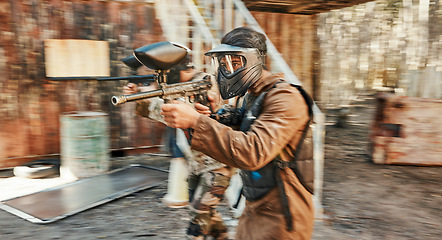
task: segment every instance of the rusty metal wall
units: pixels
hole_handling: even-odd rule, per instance
[[[129,55],[135,48],[163,40],[161,27],[156,20],[153,3],[143,2],[60,0],[2,0],[0,6],[0,95],[0,168],[12,166],[28,160],[32,156],[46,156],[57,155],[60,151],[59,128],[59,117],[61,113],[72,111],[96,111],[109,113],[111,125],[111,149],[122,149],[141,146],[150,146],[160,144],[163,126],[148,119],[138,117],[133,114],[133,103],[120,107],[113,106],[110,101],[111,96],[120,94],[126,81],[100,82],[92,80],[49,81],[45,75],[45,61],[43,43],[44,39],[85,39],[109,41],[111,76],[131,76],[130,70],[118,60]]]

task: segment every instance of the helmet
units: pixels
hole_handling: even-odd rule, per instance
[[[246,48],[225,44],[221,44],[208,52],[204,55],[211,56],[217,70],[215,75],[219,86],[219,90],[222,98],[227,99],[245,94],[249,86],[261,77],[264,63],[263,60],[263,56],[257,48]]]

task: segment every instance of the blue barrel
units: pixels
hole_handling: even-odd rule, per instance
[[[64,113],[60,117],[60,134],[61,158],[60,177],[67,179],[77,179],[89,177],[104,173],[109,170],[110,149],[109,126],[109,118],[106,113],[85,111],[77,111]]]

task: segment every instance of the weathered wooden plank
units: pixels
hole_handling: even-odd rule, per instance
[[[291,39],[291,31],[292,27],[290,23],[291,17],[291,15],[286,14],[282,14],[284,15],[281,15],[281,30],[280,47],[278,48],[282,56],[289,65],[291,61],[292,55],[290,54],[292,50],[290,47]]]
[[[275,46],[281,53],[283,57],[309,93],[313,94],[313,81],[314,51],[317,47],[317,43],[314,38],[316,35],[316,17],[310,16],[277,13],[259,12],[252,12],[253,15]],[[267,66],[271,66],[270,58],[268,58]]]
[[[371,1],[372,0],[351,0],[353,1],[339,0],[328,1],[322,0],[270,0],[264,1],[244,0],[245,5],[251,10],[256,11],[276,12],[280,13],[301,14],[306,14],[308,15],[331,11],[331,10],[343,8]]]
[[[442,127],[442,100],[399,96],[391,94],[379,94],[377,97],[377,104],[376,117],[371,129],[370,140],[371,138],[371,153],[373,162],[380,164],[401,164],[424,165],[442,165]]]

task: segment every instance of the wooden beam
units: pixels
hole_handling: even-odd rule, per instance
[[[333,10],[352,6],[368,2],[373,0],[354,0],[350,1],[340,0],[335,0],[331,1],[325,0],[269,0],[265,1],[243,0],[247,8],[252,11],[273,12],[281,13],[298,14],[304,14],[311,15],[329,11]]]

